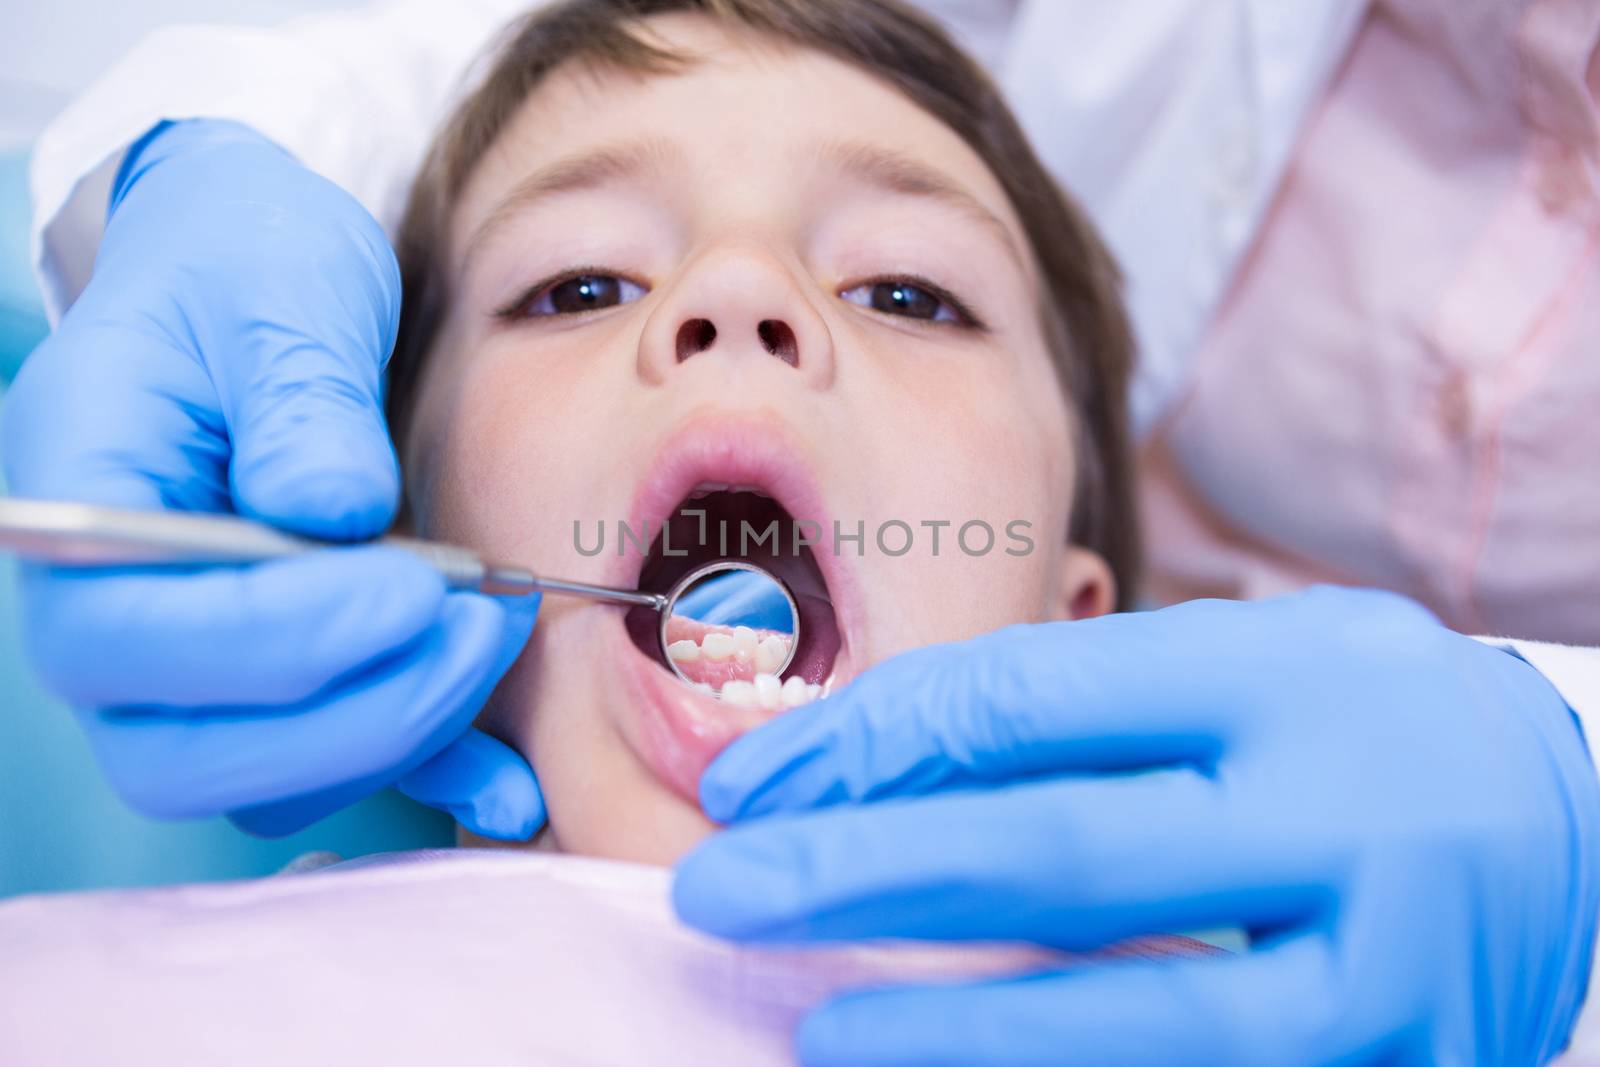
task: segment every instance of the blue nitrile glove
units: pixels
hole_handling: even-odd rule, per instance
[[[1546,680],[1517,657],[1447,631],[1413,603],[1391,595],[1326,588],[1265,603],[1197,602],[1158,612],[1012,628],[962,644],[915,651],[872,669],[836,697],[791,713],[735,742],[704,774],[701,797],[709,815],[741,824],[714,836],[679,865],[676,908],[694,926],[732,938],[771,941],[867,938],[1018,939],[1083,951],[1143,933],[1241,927],[1253,935],[1251,952],[1216,960],[1104,963],[1029,978],[851,993],[809,1015],[796,1038],[806,1065],[1263,1065],[1539,1065],[1563,1047],[1583,997],[1596,926],[1600,787],[1573,715]]]
[[[744,570],[724,571],[701,582],[678,599],[673,613],[708,624],[739,625],[792,633],[796,624],[790,604],[781,591],[767,576]]]
[[[243,125],[209,120],[164,125],[131,149],[116,181],[93,277],[58,328],[26,361],[7,399],[3,456],[12,493],[120,506],[239,513],[318,538],[355,541],[382,533],[396,512],[400,477],[381,408],[381,375],[395,338],[401,288],[396,263],[381,228],[355,200]],[[538,604],[447,592],[436,573],[398,549],[346,547],[246,568],[180,574],[23,568],[21,588],[32,658],[50,686],[75,705],[105,774],[130,805],[153,816],[229,815],[260,833],[285,834],[391,783],[489,837],[526,838],[544,821],[543,804],[530,768],[511,748],[470,727],[475,712],[528,637]]]

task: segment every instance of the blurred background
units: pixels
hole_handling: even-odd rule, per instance
[[[450,819],[391,792],[379,795],[295,836],[271,842],[252,838],[223,820],[174,824],[152,822],[126,809],[104,784],[69,710],[44,692],[27,667],[13,562],[0,558],[0,898],[26,892],[142,885],[269,874],[305,851],[328,850],[350,857],[369,852],[447,844],[454,838]],[[141,36],[162,24],[199,21],[267,24],[315,9],[358,6],[355,2],[236,0],[142,0],[135,4],[95,0],[55,0],[48,4],[5,3],[0,14],[0,424],[5,419],[4,390],[28,354],[46,335],[47,327],[32,274],[29,249],[28,158],[31,144],[55,113]]]

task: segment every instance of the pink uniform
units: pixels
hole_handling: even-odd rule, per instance
[[[1386,0],[1371,9],[1329,92],[1310,119],[1279,194],[1196,358],[1185,390],[1151,435],[1143,456],[1150,537],[1151,593],[1162,602],[1202,595],[1259,597],[1321,579],[1388,587],[1415,596],[1460,630],[1587,644],[1600,643],[1600,128],[1600,4],[1589,0]]]

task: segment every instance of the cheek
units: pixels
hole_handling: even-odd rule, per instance
[[[558,385],[542,367],[487,345],[465,360],[450,384],[448,410],[437,412],[439,432],[433,436],[425,531],[428,537],[472,548],[487,556],[559,575],[562,550],[570,551],[570,535],[564,537],[555,518],[573,510],[579,489],[557,460],[581,429],[568,406],[540,406],[536,399]],[[553,743],[573,734],[547,730],[528,709],[566,704],[577,698],[569,672],[551,672],[546,666],[563,658],[562,632],[571,628],[570,606],[548,596],[541,604],[538,621],[527,648],[497,688],[480,719],[481,726],[528,755],[546,750],[557,759]]]
[[[886,654],[919,644],[963,638],[1013,623],[1049,619],[1068,528],[1073,464],[1065,403],[1042,352],[1027,352],[996,374],[993,360],[940,360],[884,381],[891,392],[879,398],[878,436],[887,454],[881,469],[894,474],[868,496],[869,531],[887,520],[906,522],[916,534],[912,551],[868,568],[883,600],[896,606],[874,629],[887,642]],[[940,522],[937,550],[935,555],[931,522]],[[1046,373],[1029,373],[1036,362]]]
[[[567,361],[530,359],[510,345],[490,345],[474,354],[457,376],[449,409],[437,420],[431,481],[426,491],[428,536],[471,547],[493,557],[555,572],[571,566],[571,521],[581,518],[590,487],[570,458],[575,454],[593,455],[602,445],[593,420],[582,417],[593,386]],[[550,396],[563,396],[563,404],[549,403]]]

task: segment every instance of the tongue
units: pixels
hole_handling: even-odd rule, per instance
[[[789,655],[791,635],[779,631],[705,623],[682,617],[672,617],[667,624],[668,657],[683,676],[692,683],[703,683],[717,691],[728,680],[753,681],[758,673],[776,675]]]

